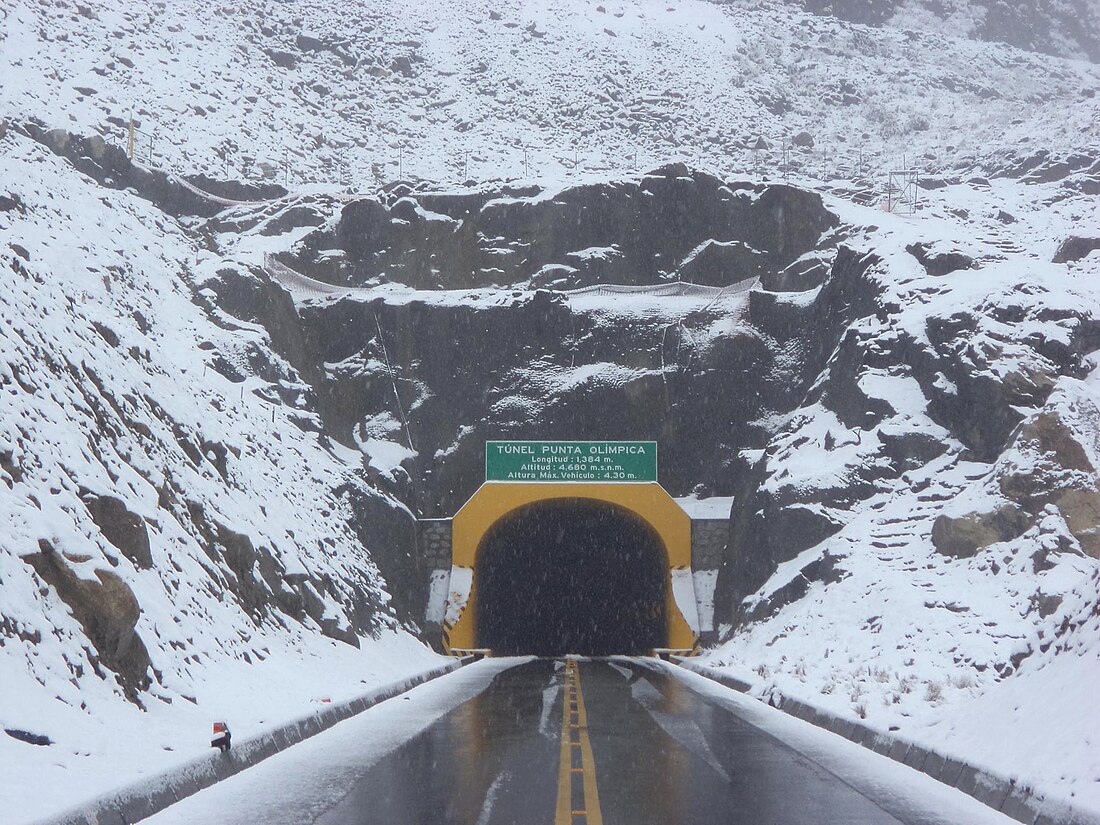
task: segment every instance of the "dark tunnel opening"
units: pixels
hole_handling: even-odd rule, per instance
[[[549,500],[528,505],[510,513],[493,526],[480,545],[476,565],[478,604],[476,616],[478,645],[501,655],[529,654],[555,656],[571,653],[584,655],[643,654],[667,643],[666,591],[667,552],[657,532],[634,513],[606,502],[580,498]]]

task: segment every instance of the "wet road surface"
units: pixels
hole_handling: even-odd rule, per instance
[[[706,702],[663,673],[612,662],[586,661],[576,664],[594,765],[597,800],[586,798],[583,771],[572,751],[584,748],[561,747],[563,687],[568,669],[560,661],[538,660],[501,673],[483,693],[443,717],[439,722],[378,763],[338,806],[317,820],[317,825],[369,825],[373,823],[516,825],[682,824],[779,825],[896,825],[899,821],[812,762],[776,740]],[[556,802],[562,781],[568,782],[569,810],[564,812]],[[569,760],[563,778],[562,761]]]
[[[297,822],[330,825],[657,825],[971,825],[1002,819],[968,799],[948,813],[882,801],[891,798],[881,779],[864,786],[828,768],[818,752],[781,741],[713,698],[696,692],[667,666],[643,660],[539,660],[507,666],[494,659],[462,669],[497,668],[429,723],[356,771],[315,766],[317,781],[329,783],[328,795],[296,813],[274,793],[267,812],[253,801],[242,809],[232,794],[257,794],[266,765],[287,759],[283,775],[305,782],[301,756],[293,773],[287,772],[296,749],[322,748],[325,733],[197,796],[220,794],[223,821]],[[206,822],[200,807],[188,813],[185,799],[179,821]],[[234,790],[233,783],[255,772],[251,789]],[[901,777],[901,784],[933,781],[914,772]],[[910,769],[892,764],[893,783]],[[863,752],[857,759],[884,759]],[[287,800],[303,794],[287,789]],[[834,747],[859,748],[844,741]],[[357,723],[352,719],[332,731]],[[782,724],[805,724],[788,718]]]

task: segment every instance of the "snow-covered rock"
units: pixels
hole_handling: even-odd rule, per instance
[[[22,821],[185,759],[206,748],[210,721],[227,717],[242,734],[293,717],[328,694],[351,695],[371,682],[427,666],[434,655],[400,630],[383,582],[353,525],[366,500],[410,525],[409,514],[367,484],[359,456],[319,436],[312,391],[273,350],[263,329],[214,307],[199,283],[220,264],[173,219],[136,194],[102,186],[29,137],[10,130],[0,143],[0,173],[11,208],[0,214],[0,396],[0,510],[5,526],[0,552],[0,723],[0,761],[6,764],[0,806]],[[49,794],[25,794],[31,786],[52,788]]]

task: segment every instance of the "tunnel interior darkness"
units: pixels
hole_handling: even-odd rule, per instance
[[[479,545],[476,563],[477,598],[476,627],[478,646],[492,649],[497,655],[528,654],[554,656],[572,653],[584,655],[642,654],[667,643],[666,591],[667,554],[661,538],[651,526],[631,511],[599,500],[572,498],[536,502],[511,512],[493,526]]]

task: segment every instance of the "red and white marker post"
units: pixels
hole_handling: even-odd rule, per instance
[[[231,746],[231,732],[226,722],[213,722],[213,737],[211,743],[211,747],[220,749],[223,753],[228,751]]]

